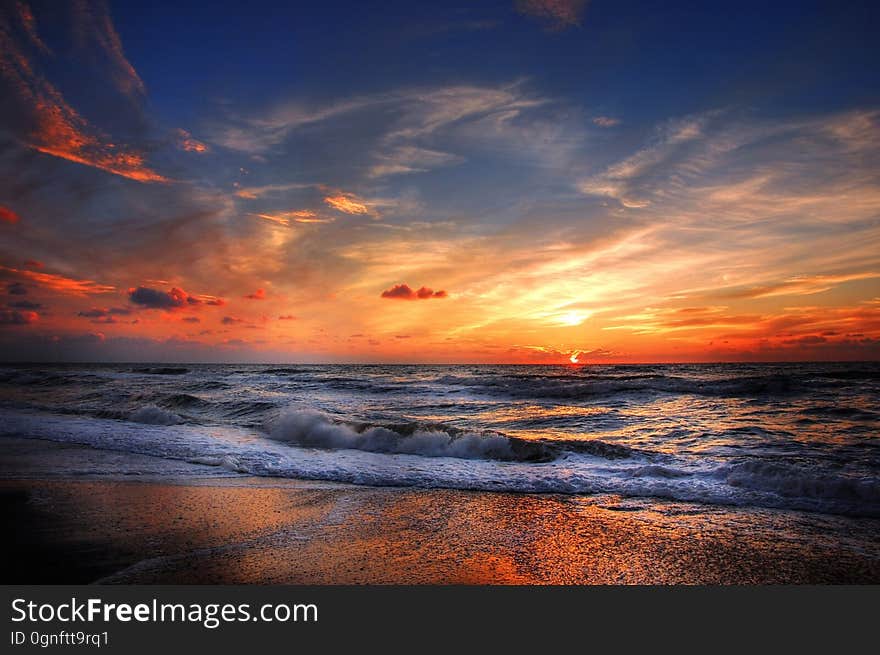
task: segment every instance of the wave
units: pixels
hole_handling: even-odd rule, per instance
[[[865,421],[867,422],[880,420],[880,414],[866,409],[839,405],[818,405],[801,410],[804,412],[814,416],[847,419],[855,421]]]
[[[134,422],[152,425],[162,425],[166,426],[179,424],[183,422],[183,418],[174,413],[166,411],[154,405],[149,405],[140,408],[129,415],[129,420]]]
[[[731,459],[631,452],[628,457],[608,458],[588,452],[576,452],[545,443],[557,457],[533,462],[517,455],[517,440],[503,435],[480,434],[416,427],[406,434],[378,426],[361,429],[310,409],[288,412],[274,424],[270,438],[262,438],[250,430],[122,421],[8,411],[0,425],[0,436],[45,439],[219,467],[231,474],[323,480],[368,485],[459,489],[515,493],[610,494],[706,504],[775,508],[880,518],[880,482],[875,477],[799,463],[752,458]],[[118,457],[106,461],[107,474],[113,474]],[[144,417],[163,417],[154,410],[140,409]]]
[[[391,427],[351,424],[334,420],[324,413],[309,409],[289,411],[281,415],[269,428],[268,432],[273,439],[303,447],[358,450],[377,453],[418,455],[425,457],[449,457],[463,459],[482,459],[531,462],[550,461],[558,455],[559,451],[543,443],[510,438],[501,434],[464,432],[447,428],[429,428],[413,424]]]
[[[297,367],[273,367],[261,371],[262,374],[271,375],[296,375],[312,373],[312,369]]]
[[[838,502],[842,501],[870,505],[880,505],[880,480],[874,478],[845,476],[845,475],[816,471],[806,467],[776,462],[757,460],[746,460],[721,467],[715,474],[731,486],[745,489],[771,492],[787,498],[810,499]]]
[[[211,402],[190,394],[184,393],[166,395],[160,402],[161,405],[172,408],[206,408],[212,406]]]
[[[181,375],[189,373],[189,369],[182,367],[140,367],[131,369],[131,372],[136,373],[155,375]]]
[[[632,393],[673,394],[724,397],[786,396],[807,391],[807,382],[786,374],[763,375],[713,379],[688,378],[677,376],[651,375],[615,376],[504,376],[489,380],[459,378],[454,382],[448,379],[446,383],[470,386],[491,393],[517,398],[578,400]]]
[[[92,385],[106,383],[107,379],[97,375],[85,373],[69,373],[34,370],[18,370],[0,374],[0,382],[12,385],[43,387],[60,387],[76,385]]]

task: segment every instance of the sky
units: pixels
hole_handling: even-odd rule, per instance
[[[880,11],[876,2],[665,2],[530,0],[470,2],[110,2],[83,0],[0,0],[0,360],[495,363],[880,360]]]

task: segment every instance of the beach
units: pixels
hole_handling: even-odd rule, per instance
[[[523,494],[370,486],[248,476],[210,477],[169,475],[164,459],[41,440],[6,438],[0,460],[0,497],[13,553],[3,562],[5,583],[199,584],[204,583],[273,584],[823,584],[880,582],[880,559],[876,545],[880,520],[847,518],[785,510],[718,507],[663,501],[639,502],[613,495]],[[88,473],[101,459],[116,475]],[[138,475],[123,475],[126,463]]]

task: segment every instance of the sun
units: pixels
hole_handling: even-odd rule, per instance
[[[576,352],[571,354],[570,358],[570,362],[573,364],[578,364],[579,362],[579,354],[580,353]]]
[[[554,322],[559,325],[568,326],[577,326],[582,324],[586,320],[592,316],[590,311],[577,310],[575,311],[571,311],[560,314],[555,317]]]

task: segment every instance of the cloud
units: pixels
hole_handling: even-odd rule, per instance
[[[39,319],[39,315],[33,311],[0,310],[0,326],[19,325],[28,325],[34,323]]]
[[[587,0],[516,0],[515,5],[518,12],[544,21],[551,30],[562,30],[580,25]]]
[[[44,267],[44,265],[41,261],[30,259],[24,261],[24,265],[29,268],[33,268],[40,269]]]
[[[6,101],[9,113],[4,117],[8,124],[17,126],[15,132],[19,140],[31,149],[140,182],[168,182],[166,178],[146,166],[143,153],[112,140],[93,126],[70,104],[56,87],[37,71],[37,62],[28,57],[14,34],[0,25],[0,76],[9,84]],[[84,43],[95,42],[107,52],[114,69],[116,82],[128,91],[137,91],[139,79],[126,71],[127,61],[122,57],[118,37],[103,7],[96,6],[93,12],[83,1],[75,5],[78,35]]]
[[[47,55],[51,54],[51,49],[43,42],[38,33],[36,20],[29,6],[24,2],[20,0],[15,4],[18,11],[18,18],[23,30],[31,44],[42,53]]]
[[[430,139],[442,130],[477,125],[477,134],[484,139],[510,127],[525,111],[546,105],[548,100],[525,94],[521,81],[496,87],[465,85],[405,89],[354,98],[315,108],[305,108],[299,104],[282,105],[251,117],[229,117],[225,123],[215,127],[211,140],[233,149],[252,154],[263,153],[291,139],[306,125],[312,130],[333,126],[332,120],[345,115],[348,121],[361,123],[375,138],[373,145],[365,144],[371,154],[372,164],[367,167],[367,175],[373,177],[412,172],[463,162],[459,156],[440,151],[423,141]],[[287,190],[304,185],[294,184],[240,189],[240,197],[253,198],[271,190]],[[547,134],[542,134],[534,139],[556,148],[558,144],[547,144]]]
[[[620,119],[604,116],[597,116],[592,119],[592,122],[599,127],[608,128],[616,126],[621,123]]]
[[[340,194],[323,197],[324,202],[335,210],[352,215],[370,215],[371,211],[365,203],[354,194],[348,193],[338,193]]]
[[[98,318],[111,317],[115,315],[127,315],[131,314],[131,310],[127,308],[120,308],[116,307],[112,308],[100,308],[94,307],[90,309],[78,312],[77,316],[91,318]]]
[[[238,317],[230,316],[224,316],[222,319],[222,324],[227,325],[241,324],[245,320]]]
[[[675,172],[677,165],[697,148],[707,122],[715,115],[712,111],[706,114],[668,122],[657,129],[651,143],[636,153],[610,166],[603,172],[583,180],[577,186],[583,194],[614,198],[627,208],[644,208],[651,204],[650,184],[657,175],[669,175]]]
[[[183,129],[178,128],[175,132],[175,139],[177,147],[182,150],[187,152],[204,153],[208,152],[209,148],[206,144],[192,137],[190,133]]]
[[[589,348],[585,347],[575,348],[570,348],[562,346],[536,345],[522,345],[516,344],[507,349],[508,355],[517,360],[523,359],[532,361],[556,363],[561,361],[570,362],[572,357],[577,358],[582,365],[590,360],[614,358],[620,356],[620,353],[604,348]]]
[[[124,95],[140,98],[145,95],[145,86],[138,74],[124,54],[122,43],[113,23],[106,4],[100,0],[73,0],[73,25],[74,35],[80,47],[87,50],[100,52],[99,57],[108,64],[111,76],[118,90]]]
[[[22,301],[18,301],[7,303],[7,306],[11,308],[29,310],[38,310],[43,308],[42,304],[29,301],[25,300],[20,300]]]
[[[817,335],[806,335],[793,339],[783,340],[783,344],[788,345],[811,345],[824,344],[828,342],[828,340],[825,336]]]
[[[880,278],[880,272],[872,272],[868,271],[842,274],[814,275],[808,275],[792,277],[780,282],[726,291],[721,289],[717,293],[717,297],[736,298],[762,298],[789,295],[810,295],[827,291],[839,285],[850,281]]]
[[[293,315],[280,315],[279,317],[278,315],[278,320],[297,320],[297,317]]]
[[[66,295],[81,296],[106,293],[114,291],[115,287],[98,283],[91,280],[81,280],[58,275],[27,270],[23,270],[0,266],[0,272],[10,276],[18,277],[35,283],[53,291]],[[19,285],[24,290],[15,292],[10,289],[10,293],[26,293],[23,285]]]
[[[463,162],[464,158],[449,153],[413,146],[398,146],[385,153],[380,154],[376,157],[377,161],[368,171],[368,177],[377,178],[404,174],[423,173],[440,167],[452,165]]]
[[[14,224],[20,221],[20,216],[15,212],[8,208],[4,206],[0,206],[0,222],[4,222]]]
[[[7,289],[8,294],[13,295],[27,295],[27,288],[22,283],[15,282],[8,284]]]
[[[262,300],[266,298],[265,289],[259,288],[254,292],[250,294],[245,295],[244,298],[254,300]]]
[[[258,199],[267,196],[282,194],[292,191],[296,191],[310,189],[317,186],[313,184],[293,183],[288,183],[284,184],[273,184],[261,186],[252,186],[248,187],[238,186],[234,195],[240,198],[250,200]]]
[[[195,316],[186,316],[181,319],[182,321],[190,323],[198,323],[202,320],[201,319]]]
[[[133,303],[149,309],[159,309],[172,310],[198,304],[202,301],[179,288],[173,287],[167,292],[147,287],[140,287],[128,289],[129,300]]]
[[[335,219],[329,218],[319,217],[316,213],[310,210],[289,210],[291,211],[268,213],[252,213],[251,215],[261,219],[288,227],[293,222],[304,224],[331,223]]]
[[[448,295],[446,291],[442,290],[434,291],[431,289],[423,286],[416,290],[414,290],[404,283],[402,284],[396,284],[381,293],[381,298],[404,300],[423,300],[433,298],[444,298]]]
[[[230,149],[255,154],[267,152],[273,147],[285,141],[293,130],[367,108],[387,103],[390,98],[379,96],[353,99],[319,108],[309,108],[297,103],[288,103],[278,106],[262,116],[245,118],[233,117],[225,124],[216,129],[212,140]]]

